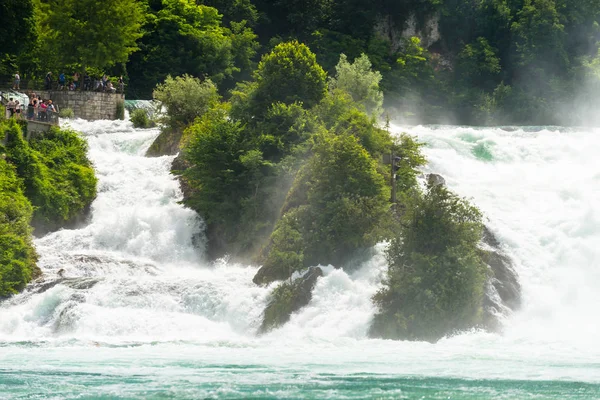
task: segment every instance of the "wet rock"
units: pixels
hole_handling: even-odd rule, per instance
[[[500,248],[500,243],[489,228],[485,226],[482,242],[481,256],[484,262],[488,265],[489,271],[489,277],[487,281],[483,307],[484,309],[484,324],[487,329],[494,331],[499,330],[501,326],[500,321],[502,318],[508,316],[513,311],[519,308],[521,304],[521,286],[512,261]]]
[[[300,309],[308,304],[312,298],[312,291],[319,277],[324,276],[320,267],[311,267],[304,275],[291,282],[285,282],[276,287],[271,295],[271,299],[266,308],[263,315],[263,321],[259,329],[259,333],[265,333],[288,322],[292,313]]]
[[[436,186],[440,185],[445,186],[446,184],[445,180],[441,175],[432,173],[427,175],[427,180],[428,184],[432,186]]]

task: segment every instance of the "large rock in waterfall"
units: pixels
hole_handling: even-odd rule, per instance
[[[258,333],[265,333],[288,322],[292,313],[300,309],[308,304],[312,298],[312,291],[319,277],[324,276],[320,267],[311,267],[301,276],[294,279],[290,282],[287,281],[282,283],[273,290],[270,301],[265,309],[261,326]]]

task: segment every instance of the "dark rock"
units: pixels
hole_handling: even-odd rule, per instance
[[[485,227],[482,241],[484,245],[481,251],[481,256],[484,262],[488,265],[489,271],[489,276],[486,286],[484,301],[484,324],[487,329],[494,331],[500,330],[500,318],[508,315],[513,311],[519,308],[521,304],[521,286],[512,261],[500,248],[500,243],[488,227]]]
[[[445,186],[446,184],[445,180],[441,175],[432,173],[427,175],[427,180],[428,184],[432,186],[436,186],[440,185]]]
[[[178,153],[180,149],[180,144],[183,133],[181,129],[168,129],[164,128],[149,148],[146,153],[146,157],[158,157],[166,155],[174,155]]]
[[[276,266],[267,266],[263,265],[257,272],[253,278],[253,282],[257,285],[267,285],[275,281],[288,279],[289,275],[289,271],[287,269],[279,268]]]
[[[309,303],[312,297],[312,291],[319,277],[324,276],[320,267],[311,267],[302,277],[298,278],[292,282],[284,282],[274,289],[269,302],[263,314],[263,321],[259,329],[259,333],[265,333],[284,324],[289,321],[291,314],[305,306]]]

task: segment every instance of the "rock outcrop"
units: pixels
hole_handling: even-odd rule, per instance
[[[521,286],[512,261],[501,249],[500,243],[488,227],[485,227],[482,242],[482,258],[489,268],[489,277],[486,283],[486,288],[483,307],[484,311],[483,323],[485,328],[492,331],[497,331],[501,329],[501,319],[520,307],[521,303]]]
[[[274,289],[269,302],[264,312],[261,326],[258,333],[265,333],[284,324],[289,321],[291,314],[305,306],[309,303],[312,297],[312,291],[319,277],[323,276],[323,272],[321,268],[317,267],[312,267],[307,270],[305,274],[297,278],[291,282],[284,282]]]

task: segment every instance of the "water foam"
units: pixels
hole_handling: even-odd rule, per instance
[[[371,340],[365,337],[375,309],[369,298],[378,290],[386,264],[379,244],[375,256],[351,273],[326,267],[315,288],[310,304],[293,315],[288,325],[262,336],[255,336],[271,288],[256,287],[251,280],[258,266],[232,264],[224,261],[208,266],[193,239],[203,228],[196,214],[180,205],[181,191],[168,170],[173,157],[143,158],[143,154],[159,131],[134,129],[127,121],[75,121],[72,126],[84,133],[90,145],[90,156],[98,171],[100,188],[88,225],[74,230],[63,230],[36,240],[41,266],[51,287],[42,290],[34,287],[0,307],[0,366],[31,359],[50,366],[57,358],[70,360],[80,370],[99,371],[106,365],[132,374],[131,364],[153,371],[164,365],[268,365],[279,371],[303,370],[307,373],[351,374],[364,372],[396,375],[500,379],[565,380],[600,382],[597,361],[600,349],[594,336],[600,327],[596,311],[598,285],[600,172],[594,158],[600,149],[600,139],[596,132],[510,129],[481,129],[450,127],[394,127],[395,133],[405,129],[427,143],[425,152],[430,161],[425,170],[443,174],[452,190],[471,198],[485,213],[491,226],[514,259],[523,284],[525,307],[508,322],[503,336],[476,331],[445,339],[436,344]],[[239,379],[274,380],[273,375],[258,372]],[[64,269],[67,280],[58,280],[58,269]],[[35,348],[45,346],[43,355]]]

